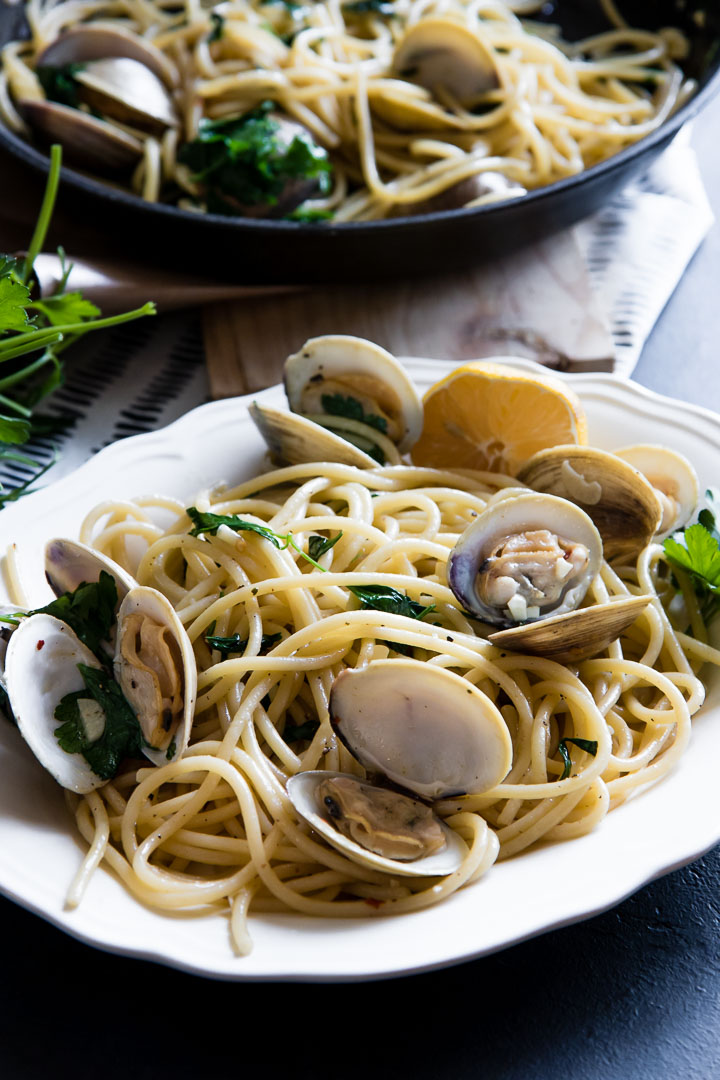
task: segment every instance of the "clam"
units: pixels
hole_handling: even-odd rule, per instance
[[[427,805],[405,795],[365,783],[352,775],[320,770],[301,773],[289,779],[287,785],[288,796],[299,814],[333,846],[354,861],[398,876],[442,876],[454,872],[467,855],[467,847],[461,837],[434,815]]]
[[[488,90],[497,87],[499,83],[497,67],[492,52],[475,32],[466,25],[441,16],[431,16],[422,19],[410,27],[395,49],[392,65],[393,73],[420,85],[434,94],[444,90],[456,101],[462,105],[470,106]]]
[[[63,147],[69,160],[81,166],[103,173],[126,170],[134,166],[143,155],[143,145],[141,140],[103,120],[89,115],[77,109],[53,102],[22,100],[17,103],[19,110],[31,126],[50,142],[59,142]]]
[[[376,467],[378,462],[353,444],[319,425],[296,414],[286,412],[253,402],[248,408],[249,414],[268,446],[272,459],[279,464],[299,464],[307,462],[337,462],[362,468]]]
[[[517,472],[518,479],[535,490],[560,496],[582,507],[593,520],[602,538],[604,555],[607,560],[636,558],[656,533],[662,518],[662,508],[654,488],[638,469],[610,452],[584,446],[563,445],[540,451],[532,456]]]
[[[603,552],[601,538],[590,517],[573,503],[555,496],[527,492],[492,502],[464,531],[450,555],[447,568],[448,585],[464,608],[481,621],[504,627],[512,626],[573,611],[579,606],[600,567]]]
[[[53,538],[46,543],[45,552],[45,577],[56,596],[75,591],[81,584],[99,581],[101,570],[109,573],[114,579],[118,593],[118,602],[122,601],[127,592],[139,585],[132,575],[108,557],[78,541],[62,538]]]
[[[119,609],[114,664],[115,678],[137,718],[147,745],[143,749],[144,754],[157,765],[177,760],[187,746],[192,725],[197,688],[196,663],[188,635],[170,602],[160,592],[148,587],[138,586],[127,593]]]
[[[387,437],[400,454],[409,450],[419,437],[423,421],[422,403],[415,387],[402,365],[386,350],[368,340],[348,335],[327,335],[308,340],[298,352],[288,357],[284,370],[285,389],[291,410],[332,429],[342,431],[353,441],[359,436],[372,444],[378,432]]]
[[[579,609],[602,561],[602,540],[589,515],[574,504],[556,496],[523,492],[492,501],[460,537],[448,560],[447,576],[450,587],[465,609],[481,621],[504,628],[489,635],[490,642],[497,647],[538,655],[564,663],[575,663],[602,652],[626,630],[650,602],[650,596],[633,596]]]
[[[688,459],[678,452],[661,445],[637,444],[613,451],[617,455],[644,475],[654,489],[662,507],[662,518],[656,534],[656,539],[661,540],[675,530],[681,528],[689,521],[697,506],[699,495],[699,486],[696,471]]]
[[[168,89],[173,90],[179,83],[178,71],[161,50],[150,41],[123,27],[88,23],[65,30],[37,56],[36,66],[58,67],[95,60],[115,58],[127,58],[142,64],[163,82]]]
[[[84,691],[85,683],[78,664],[100,670],[100,664],[92,652],[81,642],[67,624],[48,614],[35,614],[24,620],[13,632],[7,647],[5,671],[7,693],[12,711],[22,735],[39,761],[63,787],[78,793],[87,793],[105,782],[80,753],[70,753],[62,749],[55,734],[59,724],[54,711],[64,696]],[[103,733],[104,721],[95,701],[83,697],[80,714],[88,740],[94,741]]]
[[[349,775],[321,771],[298,774],[288,782],[288,793],[296,809],[326,840],[354,860],[395,874],[432,875],[451,873],[459,866],[467,851],[465,843],[428,808],[425,801],[465,793],[478,793],[489,790],[507,776],[512,760],[512,745],[508,730],[498,708],[474,685],[453,672],[412,660],[376,660],[361,670],[346,670],[335,680],[330,697],[330,714],[333,728],[356,759],[374,776],[371,783]],[[397,791],[382,783],[382,778],[403,790]]]

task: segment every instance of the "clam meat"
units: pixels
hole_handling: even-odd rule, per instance
[[[116,645],[114,663],[115,677],[126,699],[137,717],[146,743],[143,752],[150,760],[159,765],[179,758],[187,745],[192,724],[197,685],[196,666],[190,640],[172,605],[161,593],[148,587],[138,586],[126,595],[118,611]]]

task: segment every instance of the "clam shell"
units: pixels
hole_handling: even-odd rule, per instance
[[[80,794],[89,792],[106,782],[96,775],[81,754],[70,754],[61,748],[54,734],[58,724],[54,716],[55,707],[65,695],[85,689],[77,664],[100,669],[98,660],[65,623],[47,614],[36,614],[24,620],[11,634],[5,659],[5,674],[8,697],[21,734],[39,761],[63,787]]]
[[[131,574],[108,557],[80,542],[64,538],[53,538],[45,544],[45,575],[49,585],[57,597],[67,592],[74,592],[82,583],[98,581],[102,570],[114,577],[120,603],[130,589],[137,587],[138,583]]]
[[[162,135],[166,128],[174,126],[177,120],[172,101],[163,83],[144,64],[132,59],[122,57],[90,61],[83,70],[77,72],[74,77],[81,88],[80,96],[93,109],[123,124],[148,131],[156,135]]]
[[[35,66],[63,66],[69,64],[116,57],[132,59],[142,64],[152,72],[171,90],[179,84],[178,71],[161,50],[150,41],[137,35],[128,29],[117,26],[110,26],[98,22],[76,26],[65,30],[38,55]]]
[[[54,102],[22,100],[17,103],[19,111],[32,127],[50,141],[61,143],[69,159],[80,165],[102,173],[124,170],[133,167],[143,154],[143,144],[139,139],[102,120],[75,109]]]
[[[145,586],[138,586],[127,593],[118,611],[117,628],[117,641],[115,653],[115,678],[120,683],[121,656],[124,624],[128,615],[138,613],[169,629],[179,648],[182,663],[183,687],[183,713],[176,731],[168,734],[169,747],[145,747],[143,752],[148,759],[158,766],[179,760],[188,744],[192,727],[197,690],[197,669],[191,642],[183,625],[171,604],[163,594],[156,590]],[[174,741],[174,752],[170,752]]]
[[[297,464],[313,462],[336,462],[361,468],[378,468],[378,462],[348,441],[295,413],[286,412],[253,402],[248,408],[249,414],[268,446],[273,460],[281,464]]]
[[[662,517],[662,508],[653,487],[636,468],[609,452],[585,446],[563,445],[538,452],[517,471],[518,479],[538,491],[554,494],[577,504],[592,518],[602,538],[605,558],[609,560],[635,559],[656,533]]]
[[[663,508],[663,517],[656,535],[656,540],[662,540],[673,531],[682,528],[690,519],[697,508],[699,497],[699,484],[697,474],[692,464],[684,455],[662,445],[646,444],[636,444],[613,451],[616,455],[641,472],[655,489],[661,493],[661,503],[664,495],[673,505],[674,515],[668,518],[666,512],[667,502]]]
[[[370,772],[381,774],[398,785],[426,799],[487,791],[505,778],[512,762],[512,744],[504,718],[491,700],[467,680],[453,672],[415,660],[396,659],[373,661],[363,669],[342,671],[333,684],[329,704],[332,727],[356,759]]]
[[[627,630],[651,601],[651,596],[637,596],[613,601],[496,632],[490,635],[489,639],[495,646],[542,657],[566,664],[574,664],[597,655],[604,650]]]
[[[334,380],[347,386],[348,395],[352,396],[354,379],[360,394],[374,397],[381,409],[398,424],[402,434],[393,440],[401,453],[409,450],[419,437],[422,428],[423,414],[421,399],[407,372],[395,357],[384,349],[370,341],[349,335],[328,335],[307,340],[301,350],[287,358],[284,370],[284,383],[289,404],[292,412],[301,413],[308,411],[302,408],[303,393],[310,383],[316,388],[324,380]]]
[[[396,47],[392,64],[393,72],[403,78],[407,78],[434,93],[438,88],[445,91],[461,104],[471,103],[483,93],[499,84],[498,72],[492,53],[475,32],[462,23],[440,16],[428,16],[411,26]]]
[[[468,852],[467,846],[459,835],[437,818],[446,836],[447,846],[435,854],[411,861],[393,860],[368,850],[342,834],[335,828],[329,815],[321,810],[315,799],[316,788],[322,781],[348,774],[320,770],[298,773],[287,781],[287,794],[297,812],[331,845],[354,862],[398,876],[443,876],[454,872],[461,864]]]

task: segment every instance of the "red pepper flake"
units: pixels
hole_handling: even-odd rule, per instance
[[[36,646],[37,651],[39,651],[44,647],[45,643],[44,639],[39,639]]]
[[[364,902],[371,907],[378,909],[384,905],[385,901],[374,898],[366,898]]]

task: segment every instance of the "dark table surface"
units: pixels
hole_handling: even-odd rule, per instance
[[[237,984],[211,981],[131,959],[106,955],[76,941],[4,899],[0,899],[2,949],[0,1027],[0,1077],[10,1079],[61,1074],[135,1080],[240,1075],[338,1076],[482,1077],[515,1080],[720,1077],[720,851],[716,849],[694,863],[652,883],[609,912],[487,957],[439,972],[374,983],[329,985]],[[720,302],[720,224],[698,252],[648,341],[634,378],[652,389],[720,410]],[[720,219],[720,98],[696,122],[693,137],[711,202]]]

